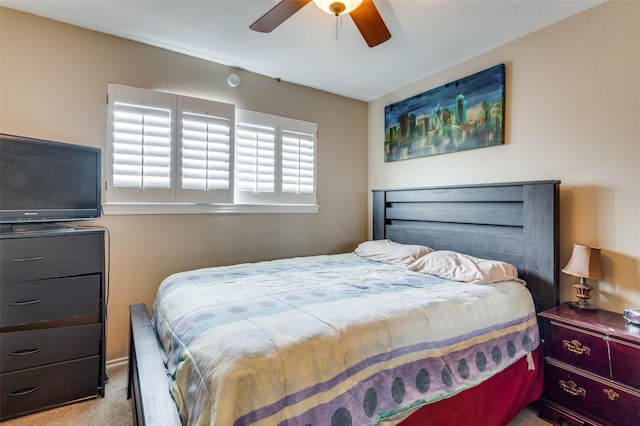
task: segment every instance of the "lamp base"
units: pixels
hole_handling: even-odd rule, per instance
[[[583,277],[581,277],[580,283],[573,286],[576,291],[576,296],[578,300],[575,302],[570,302],[569,306],[577,310],[584,310],[594,311],[598,309],[590,304],[588,300],[590,297],[590,292],[593,288],[586,284],[586,279]]]
[[[580,301],[576,302],[571,302],[567,303],[571,308],[582,311],[596,311],[599,309],[594,306],[588,303],[583,303]]]

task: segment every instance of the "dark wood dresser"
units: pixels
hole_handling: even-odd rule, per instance
[[[105,369],[104,230],[97,228],[59,228],[24,232],[0,232],[0,421],[80,400],[104,395]]]
[[[540,406],[540,416],[557,425],[640,425],[640,327],[628,324],[622,315],[602,310],[594,311],[577,311],[564,304],[541,313],[540,317],[545,323],[545,379],[543,395]]]

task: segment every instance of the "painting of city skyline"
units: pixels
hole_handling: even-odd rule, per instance
[[[385,107],[385,162],[395,161],[454,152],[503,144],[504,128],[505,71],[504,63],[403,100]]]

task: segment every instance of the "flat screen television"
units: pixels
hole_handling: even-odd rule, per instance
[[[10,135],[0,134],[0,224],[24,224],[98,219],[101,213],[101,151],[97,148]]]

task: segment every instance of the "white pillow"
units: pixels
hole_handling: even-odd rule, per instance
[[[485,284],[503,281],[517,281],[525,285],[524,281],[518,278],[518,271],[513,265],[503,262],[478,258],[456,252],[455,251],[435,251],[416,260],[409,268],[414,271],[437,276],[451,280],[479,284]]]
[[[355,249],[354,253],[361,257],[390,264],[407,267],[421,257],[433,251],[431,248],[420,245],[399,244],[387,239],[383,240],[376,240],[363,242]]]

